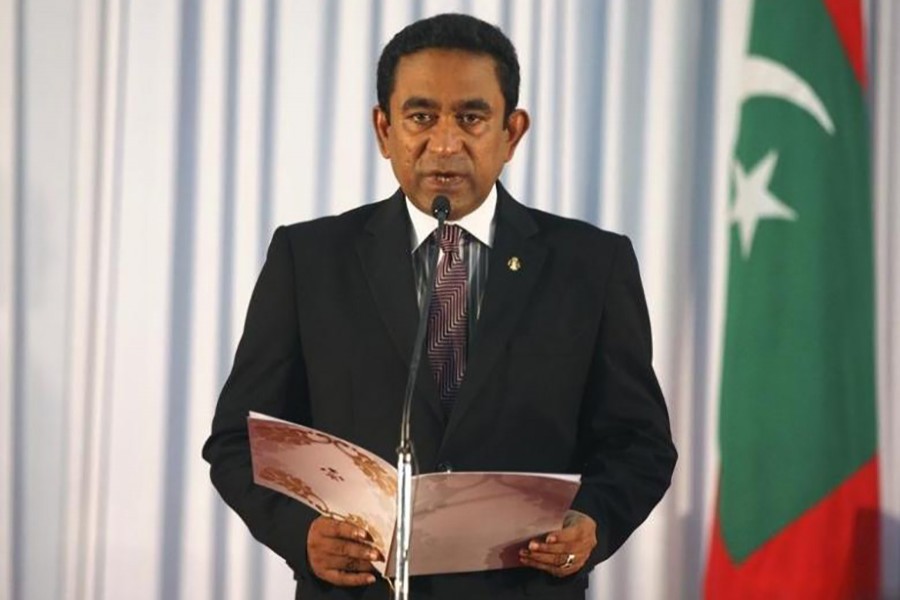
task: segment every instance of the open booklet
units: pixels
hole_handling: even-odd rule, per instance
[[[413,514],[410,574],[415,575],[477,571],[520,566],[518,552],[528,540],[561,527],[565,515],[580,485],[580,475],[497,472],[443,472],[413,476]],[[364,528],[387,561],[373,563],[381,576],[392,576],[396,506],[397,473],[395,468],[373,453],[344,440],[312,428],[251,412],[248,423],[255,482],[298,500],[323,514]]]

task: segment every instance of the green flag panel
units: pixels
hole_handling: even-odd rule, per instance
[[[875,454],[875,419],[873,254],[867,128],[863,94],[822,2],[761,0],[754,7],[748,58],[748,77],[732,174],[730,253],[720,423],[722,464],[719,515],[727,549],[738,562],[815,504]]]

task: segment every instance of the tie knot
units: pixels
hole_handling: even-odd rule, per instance
[[[450,224],[444,226],[442,235],[438,242],[441,249],[444,253],[455,257],[459,256],[460,246],[460,242],[464,233],[463,229],[457,225]]]

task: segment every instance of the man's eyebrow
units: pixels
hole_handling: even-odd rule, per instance
[[[423,97],[413,96],[404,101],[401,107],[402,112],[412,109],[434,109],[439,107],[438,103],[434,100]]]
[[[492,112],[492,108],[489,102],[480,98],[475,98],[462,101],[455,105],[456,112],[465,111],[477,111],[489,113]]]
[[[456,112],[471,111],[476,111],[488,113],[492,113],[492,108],[489,102],[481,98],[473,98],[471,99],[463,100],[453,105]],[[421,109],[435,110],[440,108],[440,103],[435,100],[424,97],[416,96],[412,96],[403,102],[401,106],[402,111]]]

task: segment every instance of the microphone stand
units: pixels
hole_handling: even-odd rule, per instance
[[[405,393],[401,423],[400,443],[397,450],[398,456],[398,485],[396,503],[397,515],[395,533],[395,571],[394,594],[395,600],[407,600],[409,596],[409,579],[410,549],[412,518],[412,463],[413,451],[410,430],[411,403],[422,353],[427,325],[427,319],[433,291],[438,259],[438,246],[436,243],[429,258],[431,267],[424,296],[420,309],[419,320]],[[436,196],[432,204],[432,214],[438,219],[437,240],[441,239],[445,222],[450,212],[450,201],[444,196]]]

